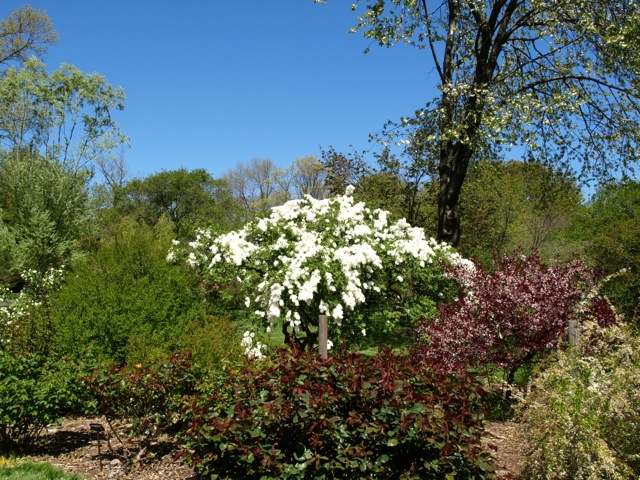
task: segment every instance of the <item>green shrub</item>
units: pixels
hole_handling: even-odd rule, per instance
[[[200,367],[207,368],[214,368],[226,358],[231,358],[240,356],[242,334],[239,322],[234,322],[226,318],[206,314],[203,319],[190,322],[187,327],[187,332],[181,341],[180,350],[192,352],[193,362]]]
[[[73,264],[72,269],[59,293],[52,301],[52,316],[60,351],[75,358],[91,357],[106,362],[125,363],[160,362],[182,346],[189,322],[201,319],[205,312],[205,304],[191,283],[186,268],[166,263],[166,253],[171,242],[171,225],[159,224],[155,227],[142,226],[130,219],[124,219],[115,229],[112,237],[104,241],[95,253]]]
[[[558,353],[543,363],[542,368],[532,385],[532,392],[520,406],[520,413],[529,433],[533,450],[526,471],[527,478],[544,479],[627,479],[640,477],[640,355],[640,340],[623,327],[601,328],[594,324],[585,324],[580,345]]]
[[[41,357],[24,355],[16,356],[0,350],[0,444],[8,448],[23,448],[34,440],[47,425],[56,422],[67,413],[81,413],[87,409],[89,405],[83,392],[80,369],[70,362],[48,360]]]
[[[428,371],[419,371],[406,354],[395,354],[388,350],[371,357],[343,351],[325,360],[311,354],[298,351],[281,350],[273,360],[251,361],[227,370],[225,378],[210,385],[210,389],[190,398],[181,411],[186,425],[182,435],[190,463],[200,474],[214,478],[272,479],[293,478],[321,479],[354,478],[416,479],[421,478],[493,478],[492,462],[479,446],[485,420],[480,383],[470,377],[457,378]]]

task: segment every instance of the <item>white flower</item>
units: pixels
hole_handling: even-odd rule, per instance
[[[190,252],[186,261],[189,266],[194,267],[198,265],[198,263],[195,254],[192,252]]]
[[[188,264],[203,271],[205,275],[211,270],[215,278],[224,275],[243,279],[242,287],[254,292],[255,297],[245,298],[245,307],[255,309],[255,314],[264,318],[273,326],[277,320],[284,318],[286,324],[297,330],[303,330],[301,322],[321,314],[329,315],[340,330],[374,295],[386,293],[381,287],[386,284],[389,275],[399,283],[398,288],[407,289],[407,279],[398,274],[417,268],[438,268],[438,259],[463,263],[467,261],[432,239],[426,239],[423,229],[411,227],[405,220],[390,221],[388,213],[382,210],[369,210],[364,203],[354,201],[355,186],[347,186],[345,195],[319,200],[307,196],[273,208],[268,217],[248,223],[242,230],[214,237],[207,230],[198,230],[195,241],[182,245],[174,245],[168,258],[186,257]],[[366,335],[366,323],[358,327]],[[394,264],[403,269],[394,269]]]

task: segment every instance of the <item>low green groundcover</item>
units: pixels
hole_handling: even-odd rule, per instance
[[[83,480],[82,476],[66,473],[61,469],[45,463],[21,463],[16,465],[6,466],[0,466],[0,479],[23,480]]]

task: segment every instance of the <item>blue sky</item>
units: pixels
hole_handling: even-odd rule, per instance
[[[59,35],[59,43],[51,47],[45,61],[50,71],[67,62],[87,73],[99,72],[113,85],[123,87],[127,97],[125,110],[115,117],[132,142],[125,156],[131,176],[139,177],[163,170],[205,168],[215,177],[253,158],[269,158],[284,168],[300,156],[319,155],[321,148],[335,147],[339,151],[370,149],[368,135],[379,130],[387,120],[411,114],[428,100],[436,78],[426,53],[402,45],[383,50],[359,34],[347,33],[357,20],[348,0],[330,0],[324,6],[309,0],[247,0],[241,1],[198,0],[174,1],[158,0],[30,0],[31,7],[47,11]],[[0,17],[5,18],[12,9],[23,6],[26,2],[3,0],[0,6]],[[370,45],[371,53],[362,53]]]

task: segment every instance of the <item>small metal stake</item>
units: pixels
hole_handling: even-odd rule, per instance
[[[102,432],[106,429],[101,424],[97,423],[90,423],[90,429],[96,433],[98,452],[100,471],[103,469],[102,464],[101,452],[100,443],[100,432]]]

